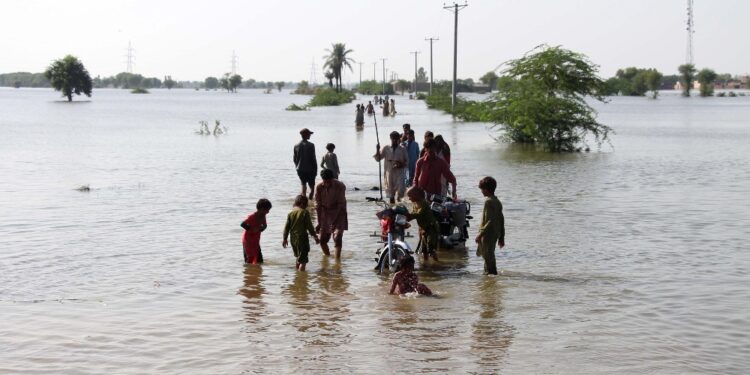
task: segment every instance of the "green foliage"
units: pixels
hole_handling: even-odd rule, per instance
[[[408,81],[403,79],[398,79],[395,84],[396,86],[396,90],[400,91],[403,96],[404,92],[410,89],[412,83]],[[382,90],[382,85],[381,88]]]
[[[385,92],[383,92],[383,83],[372,80],[367,81],[362,81],[361,85],[358,86],[356,90],[359,93],[365,95],[383,95],[381,94],[391,95],[395,93],[392,85],[388,84],[385,85]]]
[[[170,90],[173,88],[176,82],[173,80],[172,80],[171,76],[165,76],[163,82],[165,87]]]
[[[44,72],[45,76],[50,82],[53,88],[58,91],[61,91],[64,97],[67,97],[68,101],[72,101],[72,94],[80,95],[82,93],[90,97],[92,90],[92,80],[88,72],[82,63],[75,57],[71,55],[67,55],[62,59],[54,61]]]
[[[285,110],[290,111],[307,111],[309,110],[309,106],[307,105],[300,106],[298,105],[293,103],[286,107]]]
[[[219,81],[219,86],[223,89],[229,92],[236,92],[237,87],[239,87],[242,82],[242,77],[236,74],[232,76],[230,73],[226,73]],[[270,81],[271,87],[274,85]]]
[[[329,68],[336,82],[336,91],[340,92],[342,89],[341,81],[343,68],[348,67],[350,71],[354,71],[351,64],[355,61],[346,55],[354,51],[350,49],[347,49],[344,43],[334,43],[331,50],[325,49],[330,54],[326,57],[325,55],[326,61],[323,68]],[[326,74],[326,76],[329,80],[329,85],[333,84]]]
[[[480,78],[481,82],[489,86],[489,89],[491,93],[496,87],[497,82],[499,78],[495,72],[491,71],[486,73]]]
[[[149,92],[147,89],[139,87],[132,89],[131,92],[133,94],[148,94]]]
[[[207,77],[204,81],[204,83],[206,90],[217,89],[219,86],[219,80],[215,77]]]
[[[310,87],[308,82],[304,80],[297,85],[297,87],[294,92],[295,94],[308,95],[313,95],[314,93],[314,89]]]
[[[51,87],[50,83],[43,73],[15,72],[17,73],[10,73],[0,74],[0,86],[5,87],[9,86],[16,87]]]
[[[602,94],[608,96],[616,95],[633,96],[645,96],[647,92],[651,91],[653,99],[657,97],[658,91],[661,87],[661,82],[664,75],[655,69],[644,69],[633,67],[627,68],[618,70],[615,76],[605,81]]]
[[[285,82],[281,81],[279,81],[275,83],[275,84],[279,92],[281,92],[283,87],[285,86]]]
[[[417,82],[420,83],[420,82],[423,83],[428,82],[428,78],[425,70],[423,67],[419,67],[419,68],[417,71]]]
[[[648,90],[652,92],[652,98],[656,99],[658,95],[658,91],[662,85],[663,74],[655,69],[649,69],[644,73],[645,77],[645,82]]]
[[[690,97],[690,92],[692,88],[692,84],[695,78],[696,70],[694,64],[684,64],[677,67],[680,74],[680,82],[682,85],[683,91],[682,95],[686,97]]]
[[[718,76],[716,72],[710,69],[704,68],[698,73],[696,77],[700,85],[700,96],[705,97],[712,96],[714,91],[714,83]]]
[[[318,106],[334,106],[343,104],[350,103],[355,99],[355,94],[350,91],[346,90],[342,90],[338,92],[334,89],[330,88],[328,89],[320,90],[316,92],[314,96],[307,105],[311,107]]]

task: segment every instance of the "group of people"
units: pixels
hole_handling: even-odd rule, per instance
[[[395,100],[386,96],[384,97],[375,96],[372,101],[369,101],[367,105],[361,104],[356,104],[355,115],[355,124],[358,129],[362,129],[364,126],[364,117],[365,113],[369,116],[373,116],[375,113],[375,109],[373,102],[382,107],[382,115],[385,117],[389,116],[393,117],[397,114],[395,107]]]
[[[338,180],[340,172],[334,144],[326,144],[327,152],[320,162],[322,183],[315,184],[318,167],[314,144],[309,141],[313,132],[305,128],[300,131],[301,141],[294,146],[293,160],[301,185],[301,193],[297,195],[284,227],[282,245],[285,249],[290,243],[296,260],[296,269],[304,272],[310,250],[310,236],[319,245],[326,256],[330,256],[329,240],[333,239],[335,258],[340,260],[344,231],[348,230],[348,222],[345,184]],[[401,200],[405,194],[412,203],[412,210],[407,216],[408,220],[416,220],[420,228],[420,246],[426,262],[431,255],[436,262],[439,236],[439,225],[432,212],[427,198],[433,195],[446,195],[450,183],[452,197],[457,200],[456,179],[450,169],[450,149],[440,135],[436,136],[430,131],[426,132],[421,152],[410,124],[403,124],[403,134],[395,131],[389,134],[390,144],[382,147],[378,144],[374,156],[375,161],[384,162],[385,193],[391,204]],[[482,220],[476,240],[477,254],[485,259],[485,274],[497,274],[494,251],[496,245],[503,248],[505,232],[502,205],[495,195],[496,182],[491,176],[481,179],[478,186],[485,198]],[[267,229],[266,216],[271,210],[271,202],[261,198],[257,203],[255,212],[248,216],[241,225],[245,230],[242,243],[245,262],[249,264],[261,264],[263,260],[260,244],[260,233]],[[419,283],[413,273],[414,259],[408,256],[394,277],[391,292],[431,294],[430,289]],[[307,208],[312,199],[315,204],[317,225],[313,225],[312,216]]]

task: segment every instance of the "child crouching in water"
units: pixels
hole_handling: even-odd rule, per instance
[[[284,229],[282,246],[285,248],[289,245],[288,238],[290,237],[293,252],[296,259],[296,269],[303,272],[308,261],[308,256],[310,249],[308,234],[313,237],[316,243],[319,243],[319,239],[315,231],[310,214],[307,210],[308,202],[308,198],[303,195],[299,195],[295,198],[293,210],[288,215],[286,224]]]
[[[391,287],[389,294],[403,294],[416,292],[421,295],[431,296],[432,294],[431,290],[426,286],[418,282],[418,277],[414,272],[414,268],[415,262],[413,257],[407,255],[401,259],[399,266],[399,271],[394,274]]]
[[[260,199],[256,205],[256,212],[250,215],[241,223],[241,227],[245,230],[242,241],[244,260],[246,264],[258,264],[263,263],[263,258],[260,246],[260,242],[261,232],[265,230],[267,226],[266,221],[266,216],[272,207],[271,202],[267,199]]]

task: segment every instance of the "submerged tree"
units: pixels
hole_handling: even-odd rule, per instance
[[[705,68],[698,72],[696,77],[700,85],[700,96],[703,97],[713,96],[714,88],[714,83],[718,76],[716,72],[710,69]]]
[[[215,89],[219,87],[219,80],[215,77],[207,77],[204,82],[205,88],[206,90]]]
[[[236,92],[237,87],[239,87],[242,82],[242,77],[236,74],[231,76],[231,73],[226,73],[219,81],[219,86],[223,89],[229,92]]]
[[[73,94],[79,95],[82,93],[89,97],[91,96],[92,88],[92,80],[88,72],[82,63],[75,57],[71,55],[67,55],[62,59],[54,61],[44,72],[45,76],[50,82],[54,89],[62,92],[63,96],[67,98],[70,103]]]
[[[655,99],[658,97],[658,91],[661,86],[663,75],[662,73],[655,69],[648,69],[645,73],[645,83],[648,88],[652,93],[652,98]]]
[[[281,92],[283,87],[285,86],[285,82],[281,81],[279,81],[275,83],[275,84],[279,92]]]
[[[589,61],[587,56],[558,47],[542,46],[536,48],[519,59],[508,62],[508,68],[503,71],[504,76],[498,84],[499,93],[492,99],[484,104],[489,118],[506,131],[505,137],[511,141],[525,143],[540,143],[549,151],[557,152],[578,150],[588,134],[593,136],[598,145],[607,140],[612,128],[597,122],[595,110],[585,101],[587,96],[603,102],[604,98],[601,93],[604,83],[597,75],[598,67]]]
[[[345,43],[336,43],[332,45],[332,50],[326,49],[329,55],[325,56],[326,60],[323,68],[329,68],[333,74],[336,81],[336,91],[339,92],[342,87],[341,81],[343,68],[348,67],[352,72],[353,70],[351,63],[355,61],[346,55],[354,51],[350,49],[346,49]]]
[[[171,76],[165,76],[164,79],[163,83],[166,88],[170,90],[173,88],[176,82],[173,80]]]
[[[690,97],[690,92],[695,76],[696,70],[694,64],[684,64],[677,67],[680,74],[680,82],[682,86],[683,91],[682,95],[686,97]]]

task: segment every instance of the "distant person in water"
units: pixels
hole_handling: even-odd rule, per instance
[[[365,109],[364,105],[360,104],[357,104],[356,111],[356,116],[355,123],[356,127],[360,128],[364,127],[364,115]]]
[[[314,144],[308,141],[313,133],[307,128],[303,128],[300,132],[302,139],[298,144],[294,146],[294,154],[293,159],[298,176],[301,182],[301,195],[307,195],[307,188],[310,187],[309,199],[312,199],[318,167]]]
[[[336,259],[340,259],[342,247],[343,233],[348,228],[347,204],[345,195],[346,189],[346,185],[337,180],[333,176],[333,172],[329,169],[323,169],[320,174],[323,181],[316,186],[315,191],[315,208],[318,220],[318,224],[315,229],[320,233],[320,243],[322,251],[326,256],[330,255],[328,243],[332,235],[335,249],[335,255]]]
[[[241,227],[245,229],[242,240],[244,261],[247,264],[259,264],[263,263],[263,257],[260,245],[261,232],[265,230],[267,226],[266,220],[266,216],[270,211],[272,207],[271,202],[267,199],[260,199],[256,205],[256,212],[251,214],[241,223]]]
[[[408,173],[406,182],[406,186],[411,186],[413,183],[416,167],[417,160],[419,159],[420,151],[418,144],[415,140],[415,132],[411,128],[407,132],[407,139],[404,145],[405,150],[406,148],[408,159]]]
[[[339,178],[340,171],[337,159],[337,155],[334,152],[336,146],[332,143],[328,143],[326,146],[327,152],[322,159],[320,166],[323,169],[330,169],[334,174],[334,178],[337,179]]]
[[[369,115],[373,115],[375,111],[371,100],[366,107],[367,114]]]
[[[388,100],[384,100],[383,103],[383,117],[389,116],[390,115],[389,104]]]
[[[390,99],[389,114],[392,118],[393,117],[396,115],[395,105],[395,101],[394,99]]]
[[[401,259],[399,265],[399,270],[394,274],[389,294],[399,294],[399,295],[416,292],[421,295],[431,296],[432,292],[428,287],[421,283],[419,283],[419,279],[414,270],[415,261],[413,257],[407,255]]]
[[[488,176],[480,180],[478,186],[485,198],[481,224],[479,228],[479,233],[475,240],[478,245],[476,255],[484,257],[484,273],[487,274],[497,275],[496,261],[494,252],[496,244],[502,249],[505,245],[505,233],[504,218],[502,210],[502,204],[495,195],[497,183],[494,178]]]
[[[296,269],[300,271],[305,271],[305,267],[309,260],[308,256],[310,249],[309,239],[308,234],[313,237],[316,243],[319,243],[319,239],[315,231],[309,211],[307,211],[308,199],[305,195],[298,195],[295,199],[293,209],[288,215],[284,229],[282,247],[286,248],[289,243],[288,239],[291,240],[292,249],[296,260]]]

